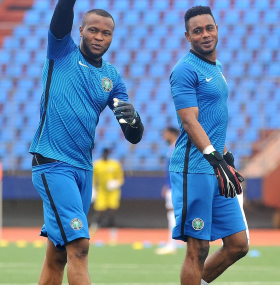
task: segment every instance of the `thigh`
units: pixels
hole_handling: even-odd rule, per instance
[[[237,197],[233,198],[226,198],[219,194],[218,185],[216,187],[215,194],[213,204],[213,217],[211,235],[211,239],[212,241],[217,239],[226,237],[242,231],[246,230],[246,226],[244,221],[246,220],[244,212],[241,208],[242,207],[239,202]]]
[[[65,163],[59,163],[56,165],[47,167],[46,165],[40,166],[36,166],[36,170],[33,171],[32,176],[33,182],[36,189],[39,193],[43,201],[45,226],[45,233],[52,242],[58,247],[64,249],[64,245],[69,242],[78,238],[89,238],[87,219],[84,210],[80,192],[76,182],[76,175],[75,168]]]
[[[108,193],[108,208],[113,209],[114,209],[114,210],[119,208],[120,204],[120,200],[121,192],[120,190],[114,190]]]
[[[210,240],[211,234],[212,214],[213,188],[213,182],[215,179],[215,175],[203,174],[187,174],[171,172],[172,199],[176,221],[176,225],[173,231],[173,239],[180,239],[186,241],[188,236],[203,240]]]

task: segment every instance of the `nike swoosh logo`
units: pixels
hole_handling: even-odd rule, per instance
[[[209,82],[212,78],[213,77],[209,78],[206,78],[206,81]]]
[[[83,66],[89,68],[86,64],[85,66],[80,60],[79,63],[82,67]]]

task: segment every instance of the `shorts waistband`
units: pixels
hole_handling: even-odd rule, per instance
[[[49,163],[58,162],[60,161],[54,159],[48,158],[45,157],[40,154],[36,153],[33,156],[32,163],[32,167],[35,166]]]

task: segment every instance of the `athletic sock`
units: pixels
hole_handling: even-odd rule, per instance
[[[172,210],[170,210],[168,211],[167,212],[168,227],[169,233],[169,240],[168,244],[173,248],[176,249],[176,240],[172,239],[172,231],[176,224],[174,213],[174,211]]]
[[[208,283],[202,279],[201,280],[201,285],[208,285],[210,283]]]

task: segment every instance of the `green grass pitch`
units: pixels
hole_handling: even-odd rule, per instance
[[[89,262],[89,268],[92,284],[101,285],[179,285],[179,275],[182,262],[185,253],[185,249],[179,249],[175,255],[159,256],[154,253],[156,247],[146,248],[139,250],[134,250],[131,245],[106,246],[96,247],[92,245],[90,249]],[[211,284],[222,285],[280,285],[280,247],[251,247],[251,252],[244,258],[225,272],[221,277]],[[14,244],[10,244],[9,246],[0,248],[0,284],[13,285],[19,284],[32,285],[37,283],[41,267],[45,252],[45,245],[41,248],[35,248],[32,244],[28,244],[23,248],[19,248]],[[68,284],[65,276],[63,284]],[[212,246],[212,251],[216,248]]]

